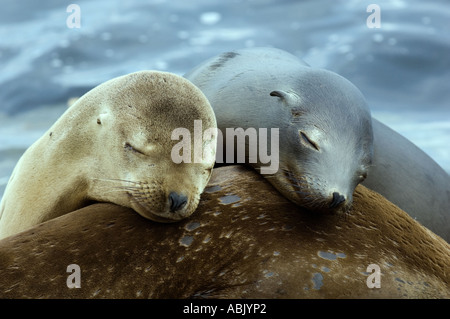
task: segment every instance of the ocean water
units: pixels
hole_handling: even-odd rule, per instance
[[[0,5],[0,197],[15,165],[23,151],[42,135],[66,109],[69,97],[80,96],[98,84],[117,76],[144,69],[152,69],[172,72],[181,75],[202,61],[221,52],[253,46],[273,46],[291,52],[315,67],[326,68],[342,75],[354,83],[365,95],[374,116],[414,142],[450,173],[450,2],[446,0],[345,0],[340,1],[324,0],[295,1],[283,0],[224,1],[212,0],[153,0],[149,1],[131,0],[63,1],[3,0]],[[80,7],[80,28],[68,28],[67,19],[73,12],[65,11],[72,2]],[[372,12],[367,12],[367,6],[375,2],[380,8],[379,28],[370,28],[367,21]]]

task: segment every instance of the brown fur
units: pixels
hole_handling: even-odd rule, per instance
[[[450,245],[415,221],[404,212],[376,193],[362,186],[357,186],[353,208],[347,215],[326,215],[306,212],[283,197],[257,173],[240,166],[216,168],[197,210],[190,218],[175,224],[160,224],[144,219],[129,209],[109,204],[97,204],[47,222],[27,231],[0,241],[0,297],[5,298],[280,298],[450,298]],[[81,288],[68,289],[66,267],[70,264],[78,264],[81,269]],[[366,268],[371,264],[377,264],[381,269],[381,288],[368,288]]]

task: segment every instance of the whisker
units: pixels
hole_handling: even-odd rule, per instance
[[[114,187],[118,189],[131,190],[129,191],[141,190],[142,188],[143,187],[131,186],[117,186],[119,187]]]
[[[125,194],[131,195],[131,197],[142,196],[147,187],[145,183],[128,180],[120,179],[96,178],[91,179],[100,183],[96,186],[106,190],[103,191],[104,194],[112,194],[121,192]],[[112,185],[109,183],[117,183]]]
[[[112,193],[116,193],[123,192],[119,189],[111,188],[107,188],[104,192],[103,190],[103,195],[109,194]]]
[[[93,178],[93,180],[101,181],[112,182],[122,182],[136,184],[141,184],[141,182],[132,181],[130,180],[118,179],[114,179],[98,178]]]

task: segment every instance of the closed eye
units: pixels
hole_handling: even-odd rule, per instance
[[[305,146],[311,147],[316,150],[318,151],[320,150],[319,146],[306,135],[307,134],[302,131],[299,131],[302,144],[307,145]]]
[[[131,143],[126,142],[124,146],[124,149],[127,150],[137,153],[144,155],[146,155],[143,152],[137,149],[130,144]]]

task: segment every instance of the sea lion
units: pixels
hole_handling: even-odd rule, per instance
[[[289,53],[275,48],[251,48],[224,53],[206,61],[184,75],[188,79],[201,89],[209,100],[215,112],[219,128],[223,135],[227,128],[259,129],[266,128],[279,129],[279,154],[279,168],[275,173],[264,175],[272,185],[286,197],[301,206],[311,210],[334,211],[347,211],[352,204],[352,195],[357,184],[364,180],[372,161],[372,144],[373,140],[370,111],[361,92],[346,79],[330,71],[313,68]],[[247,151],[247,162],[259,171],[266,166],[259,160],[253,164]],[[233,142],[224,137],[224,145]],[[246,151],[250,143],[246,141]],[[218,154],[222,151],[219,145]]]
[[[344,204],[350,204],[352,191],[359,182],[378,192],[437,234],[450,242],[450,177],[440,166],[411,142],[375,119],[370,119],[370,114],[361,93],[345,79],[331,72],[312,68],[295,56],[281,50],[272,48],[254,48],[225,53],[204,62],[185,75],[206,94],[215,112],[220,130],[228,127],[280,127],[280,171],[268,180],[284,195],[301,206],[315,209],[314,205],[308,203],[309,199],[319,200],[321,206],[339,207],[338,203],[345,199]],[[261,164],[253,164],[258,168]]]
[[[378,192],[405,211],[422,224],[450,243],[450,176],[436,162],[410,141],[373,117],[374,145],[374,159],[367,178],[362,184],[367,187]]]
[[[203,152],[196,162],[175,164],[172,158],[172,149],[176,141],[172,140],[172,132],[180,127],[194,133],[194,120],[201,120],[203,130],[216,127],[216,120],[211,106],[201,91],[183,77],[165,72],[141,71],[112,79],[96,87],[77,100],[55,123],[48,131],[25,152],[16,165],[8,184],[0,206],[0,238],[19,232],[39,223],[81,208],[93,202],[108,202],[131,208],[144,217],[161,222],[177,221],[190,215],[196,209],[200,195],[209,180],[215,159],[216,135],[199,136],[194,134],[187,142],[200,146]]]
[[[322,215],[308,212],[283,197],[268,182],[252,169],[236,165],[214,169],[212,177],[202,196],[197,211],[188,218],[177,223],[161,224],[146,220],[128,208],[107,204],[96,204],[41,224],[20,234],[0,240],[0,298],[288,298],[450,298],[450,245],[428,230],[382,196],[359,185],[355,191],[353,208],[348,215]]]

